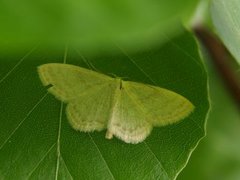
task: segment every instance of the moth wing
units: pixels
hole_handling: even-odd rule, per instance
[[[130,94],[128,94],[126,90],[122,89],[117,91],[117,97],[114,108],[113,109],[112,115],[108,125],[108,134],[112,134],[127,143],[133,143],[133,144],[141,142],[149,135],[152,129],[152,125],[150,124],[149,120],[144,111],[137,103]]]
[[[155,126],[162,126],[174,123],[179,121],[183,119],[189,115],[194,109],[194,105],[187,99],[179,94],[176,93],[172,91],[162,88],[159,87],[132,82],[123,82],[125,83],[125,87],[141,106],[143,106],[149,118],[151,123]]]
[[[114,79],[110,77],[87,69],[72,65],[67,64],[53,63],[48,63],[50,64],[45,64],[38,67],[38,70],[39,76],[44,86],[52,85],[51,86],[48,90],[50,92],[56,97],[61,100],[65,102],[69,101],[72,99],[76,98],[82,94],[83,93],[88,91],[92,88],[99,85],[103,85],[112,81]]]
[[[110,117],[113,97],[114,93],[113,93],[116,88],[117,83],[110,83],[110,84],[99,86],[98,88],[92,89],[87,93],[69,102],[67,106],[66,113],[69,121],[72,126],[75,130],[79,130],[85,132],[90,132],[95,130],[99,131],[105,129],[106,129],[108,121]]]

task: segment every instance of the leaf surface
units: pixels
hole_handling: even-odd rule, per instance
[[[205,135],[205,120],[209,107],[207,85],[207,76],[198,52],[198,48],[194,39],[190,33],[186,32],[180,36],[170,40],[164,46],[150,47],[145,51],[139,51],[133,54],[124,49],[114,46],[119,53],[105,54],[103,52],[93,56],[84,54],[78,49],[69,47],[66,63],[78,65],[87,68],[93,68],[102,73],[115,75],[133,81],[156,85],[173,91],[182,95],[191,101],[195,106],[195,110],[190,116],[179,123],[159,128],[154,128],[150,136],[142,143],[135,145],[125,143],[115,138],[111,140],[105,139],[105,132],[85,133],[77,132],[70,127],[65,114],[65,105],[57,100],[42,86],[37,73],[37,65],[53,62],[64,62],[63,51],[36,48],[29,53],[9,54],[1,57],[0,62],[0,154],[0,177],[4,179],[109,179],[174,179],[187,162],[188,158],[200,139]]]

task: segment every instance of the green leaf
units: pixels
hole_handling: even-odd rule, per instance
[[[213,0],[211,4],[211,14],[214,25],[219,35],[223,42],[227,47],[228,49],[239,63],[240,63],[240,52],[239,50],[240,44],[240,2],[239,0]]]
[[[56,178],[67,179],[174,179],[186,164],[189,157],[199,141],[205,134],[205,120],[209,107],[207,85],[207,76],[198,52],[198,48],[192,35],[187,32],[176,38],[170,40],[163,46],[155,48],[149,47],[147,51],[142,51],[132,54],[115,46],[119,53],[111,54],[100,53],[96,56],[87,55],[70,47],[67,59],[67,63],[78,65],[86,68],[91,64],[99,71],[106,74],[114,74],[132,81],[152,84],[169,89],[182,95],[190,100],[196,106],[195,110],[189,117],[177,124],[159,128],[154,128],[150,136],[142,143],[135,145],[125,143],[115,138],[111,140],[105,139],[105,132],[85,133],[77,132],[70,127],[65,115],[65,107],[45,90],[39,79],[36,68],[42,64],[52,62],[63,62],[63,53],[49,49],[41,50],[37,48],[26,54],[10,54],[1,57],[0,64],[0,114],[0,177],[4,179],[52,179]]]
[[[65,0],[53,0],[55,1],[41,0],[34,1],[24,0],[20,1],[14,0],[10,1],[4,0],[0,2],[0,19],[1,23],[0,34],[0,47],[8,46],[13,47],[20,48],[24,45],[37,41],[49,42],[61,42],[65,40],[69,40],[73,41],[83,48],[92,50],[99,47],[99,45],[109,44],[109,40],[118,42],[129,46],[134,45],[134,46],[145,45],[145,41],[156,42],[164,40],[162,34],[166,33],[171,34],[179,31],[181,20],[189,20],[197,4],[198,0],[181,0],[169,1],[161,0],[155,1],[141,0],[101,1],[95,0],[87,1]]]

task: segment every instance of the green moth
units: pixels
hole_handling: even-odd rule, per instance
[[[67,103],[66,114],[70,124],[76,130],[84,132],[100,131],[106,129],[107,129],[106,138],[110,139],[115,136],[127,143],[133,143],[133,144],[141,142],[149,135],[154,126],[163,126],[177,122],[186,117],[193,111],[194,107],[192,103],[182,96],[172,91],[155,86],[129,81],[124,81],[120,78],[114,78],[97,72],[73,65],[65,64],[52,63],[39,66],[38,69],[39,76],[44,86],[52,86],[47,90],[60,100]]]

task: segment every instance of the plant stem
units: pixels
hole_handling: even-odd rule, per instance
[[[233,69],[230,65],[230,61],[232,57],[230,54],[219,40],[211,33],[205,28],[201,26],[198,26],[193,29],[196,35],[206,48],[217,70],[221,76],[226,86],[232,95],[234,99],[237,103],[238,107],[240,107],[240,81]]]

